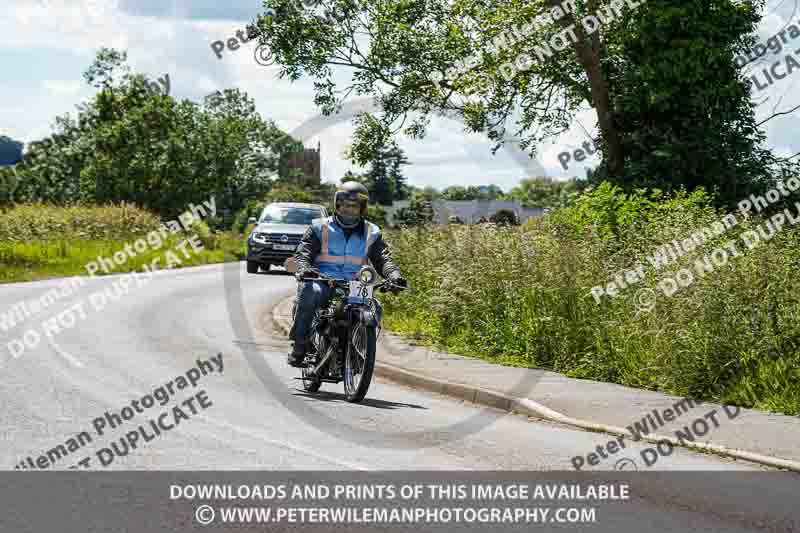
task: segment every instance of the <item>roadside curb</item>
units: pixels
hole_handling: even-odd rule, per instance
[[[547,420],[589,431],[629,437],[636,442],[643,441],[655,444],[666,441],[675,446],[747,461],[777,468],[800,472],[800,462],[727,447],[711,443],[695,443],[681,442],[674,437],[655,435],[641,436],[638,440],[632,438],[630,432],[624,428],[570,417],[528,398],[514,398],[501,393],[480,387],[435,378],[407,370],[397,366],[376,361],[374,375],[400,384],[452,397],[472,403],[509,412]],[[273,324],[287,336],[292,322],[278,312],[287,302],[292,300],[293,296],[281,300],[272,310]]]

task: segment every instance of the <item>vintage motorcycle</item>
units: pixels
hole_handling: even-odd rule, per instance
[[[315,270],[310,270],[302,279],[306,281],[314,280],[327,283],[331,290],[330,297],[327,304],[316,311],[307,336],[308,353],[304,361],[301,380],[305,391],[313,393],[319,390],[322,383],[338,383],[343,381],[346,401],[356,403],[363,400],[371,383],[376,357],[376,345],[381,326],[377,316],[373,291],[377,288],[380,292],[401,291],[406,288],[388,280],[378,283],[378,273],[372,266],[363,266],[353,280],[337,279],[326,276]]]

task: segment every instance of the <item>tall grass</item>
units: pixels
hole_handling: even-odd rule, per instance
[[[533,221],[521,228],[453,226],[388,233],[394,253],[415,290],[387,300],[387,327],[421,336],[448,349],[508,364],[552,369],[574,377],[606,381],[714,401],[726,401],[795,415],[800,413],[800,290],[796,269],[800,258],[800,227],[786,227],[751,250],[739,238],[744,231],[756,231],[763,219],[738,217],[736,226],[672,264],[656,271],[645,259],[657,246],[688,237],[700,228],[721,219],[723,214],[712,209],[704,193],[667,197],[642,195],[629,197],[601,188],[576,206]],[[657,284],[683,267],[696,272],[693,262],[733,238],[741,254],[668,297]],[[609,283],[616,272],[634,268],[637,262],[644,262],[646,278],[598,304],[590,293],[593,287]],[[642,291],[653,296],[654,307],[642,306]]]
[[[58,207],[46,204],[20,204],[0,214],[0,282],[27,281],[61,276],[86,275],[86,264],[101,257],[109,258],[137,239],[158,228],[160,221],[157,215],[130,205]],[[161,259],[159,266],[164,269],[168,263],[166,252],[173,249],[190,235],[197,235],[204,248],[195,253],[189,246],[189,257],[176,253],[183,266],[188,266],[242,260],[245,253],[244,237],[236,233],[211,233],[206,223],[194,221],[188,233],[180,232],[173,234],[158,248],[151,247],[111,269],[109,273],[141,271],[157,257]]]
[[[0,213],[0,242],[27,242],[39,240],[49,241],[94,240],[117,240],[144,234],[156,228],[160,223],[159,216],[130,204],[108,205],[104,206],[88,205],[57,206],[44,203],[15,204],[12,208]]]

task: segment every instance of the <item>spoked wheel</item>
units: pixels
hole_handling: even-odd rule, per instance
[[[365,396],[370,385],[374,370],[376,350],[376,332],[374,327],[369,327],[357,323],[352,329],[345,359],[344,382],[346,401],[354,403],[362,401]]]

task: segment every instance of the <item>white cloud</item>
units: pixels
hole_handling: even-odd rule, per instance
[[[115,9],[99,12],[88,8],[88,4],[63,0],[6,0],[4,7],[4,16],[0,18],[0,32],[3,36],[4,48],[47,48],[59,50],[72,50],[80,53],[99,48],[101,42],[103,46],[124,46],[127,42],[128,28],[124,26],[127,17],[121,12]]]
[[[75,106],[94,91],[81,81],[80,73],[88,67],[100,46],[127,50],[130,67],[154,79],[169,73],[171,96],[198,101],[215,90],[238,88],[253,96],[260,114],[288,132],[320,113],[313,102],[313,81],[306,79],[294,83],[278,78],[278,66],[261,67],[254,60],[256,41],[241,44],[238,50],[225,49],[220,60],[214,55],[210,43],[235,38],[237,30],[244,30],[248,21],[223,19],[227,6],[219,5],[220,19],[194,19],[186,17],[184,0],[167,0],[167,17],[135,16],[121,10],[118,0],[6,0],[0,22],[1,48],[8,56],[33,55],[38,60],[25,63],[31,81],[19,82],[16,78],[0,79],[4,93],[14,97],[0,109],[0,123],[7,125],[4,129],[17,138],[29,141],[47,134],[56,116],[74,112]],[[465,133],[458,121],[433,117],[425,140],[399,139],[412,165],[404,169],[412,184],[434,186],[496,184],[508,190],[528,172],[512,157],[512,148],[504,147],[492,156],[492,143],[484,135]],[[558,162],[558,153],[579,148],[588,136],[576,122],[567,133],[538,147],[538,158],[548,175],[558,179],[585,175],[585,167],[596,166],[600,159],[596,155],[582,162],[571,161],[568,172]],[[354,166],[341,155],[350,140],[353,127],[349,121],[330,127],[305,143],[311,148],[322,142],[322,172],[324,180],[336,180]],[[796,145],[797,117],[775,119],[764,127],[769,136],[769,145],[787,154],[800,150]],[[790,4],[765,17],[760,35],[768,38],[792,17]],[[757,112],[763,114],[795,81],[786,79],[763,92],[772,99]],[[595,136],[597,119],[594,109],[579,112],[578,120]],[[799,104],[800,93],[792,89],[783,100],[787,106]],[[347,82],[351,71],[337,71],[336,81]],[[797,46],[786,45],[781,56]],[[770,0],[769,5],[779,5],[782,0]]]
[[[56,96],[73,95],[78,94],[84,86],[80,81],[74,80],[43,80],[42,85],[46,90],[52,93]]]

